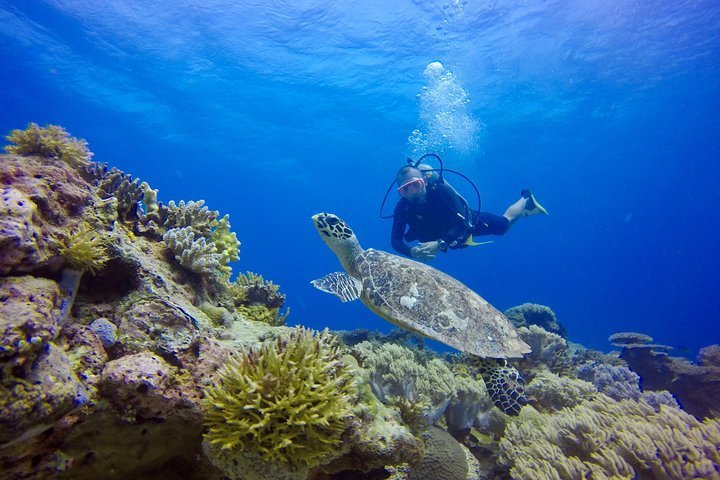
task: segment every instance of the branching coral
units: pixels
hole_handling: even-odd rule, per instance
[[[61,242],[60,249],[60,253],[71,268],[81,271],[91,271],[93,274],[102,268],[109,259],[106,248],[101,235],[86,224],[83,224],[72,232],[69,237]]]
[[[662,405],[658,411],[643,401],[616,401],[599,393],[595,399],[546,417],[542,423],[517,421],[509,424],[500,445],[500,462],[510,468],[511,478],[540,480],[563,478],[611,478],[704,479],[720,477],[720,422],[716,419],[707,419],[702,423],[684,411]]]
[[[163,239],[174,255],[177,261],[185,268],[196,273],[208,276],[222,272],[220,261],[220,254],[216,252],[215,246],[203,237],[196,238],[195,234],[190,227],[185,227],[168,230],[163,237]]]
[[[220,261],[221,265],[228,270],[227,263],[239,260],[239,250],[240,244],[235,233],[230,231],[229,215],[226,215],[218,221],[216,226],[209,239],[215,246],[217,253],[221,254]]]
[[[87,147],[87,141],[72,137],[61,126],[49,125],[43,127],[31,122],[25,130],[14,130],[5,139],[15,144],[4,147],[6,152],[21,155],[36,155],[44,157],[57,159],[77,168],[86,165],[90,160],[93,154]]]
[[[218,212],[209,210],[202,200],[198,202],[189,202],[185,204],[182,200],[177,207],[172,200],[167,207],[162,206],[145,217],[161,217],[159,226],[153,221],[145,226],[152,224],[157,232],[165,232],[162,237],[174,253],[182,266],[194,272],[209,275],[215,273],[229,277],[232,273],[228,262],[239,260],[239,249],[240,243],[237,239],[236,234],[230,231],[229,215],[225,215],[220,221],[217,220]]]
[[[113,197],[117,199],[117,209],[118,215],[122,220],[129,221],[135,221],[139,216],[138,208],[140,200],[143,200],[145,192],[139,180],[134,178],[130,175],[121,171],[117,168],[113,168],[108,172],[104,172],[105,169],[101,169],[102,174],[100,179],[96,182],[99,195],[103,198]]]
[[[339,346],[327,331],[314,335],[307,330],[298,327],[292,334],[228,360],[221,369],[214,384],[206,388],[203,404],[206,415],[206,441],[213,448],[242,452],[251,451],[267,462],[278,462],[299,467],[315,466],[326,462],[342,450],[341,437],[352,415],[357,392],[352,369],[342,359]]]
[[[205,237],[209,240],[213,231],[218,225],[219,211],[211,211],[205,204],[204,200],[185,202],[181,201],[177,204],[172,200],[165,205],[157,201],[157,191],[152,189],[146,184],[139,184],[142,191],[149,197],[145,206],[145,214],[140,220],[137,227],[139,232],[162,237],[169,229],[191,227],[196,235]]]

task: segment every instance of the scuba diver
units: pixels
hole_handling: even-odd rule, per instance
[[[452,170],[444,169],[441,158],[435,154],[426,154],[416,161],[408,158],[408,164],[400,169],[387,192],[381,209],[382,218],[391,218],[382,215],[385,202],[392,186],[397,182],[400,198],[394,210],[391,238],[392,247],[400,253],[418,260],[432,260],[440,251],[445,252],[449,249],[458,249],[490,242],[475,243],[472,236],[495,235],[504,235],[519,218],[540,214],[548,215],[547,210],[540,205],[528,189],[522,190],[520,199],[508,207],[502,216],[480,211],[480,195],[473,182],[464,175]],[[444,178],[444,172],[452,172],[462,177],[472,185],[478,197],[478,209],[471,209],[468,203]],[[440,169],[434,169],[429,165],[420,163],[428,156],[435,157],[440,163]],[[418,245],[410,246],[407,242],[419,241]]]

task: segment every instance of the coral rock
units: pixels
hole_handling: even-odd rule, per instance
[[[147,348],[151,348],[161,353],[175,355],[193,347],[199,339],[199,333],[195,323],[195,319],[179,306],[157,298],[136,300],[123,312],[118,330],[118,336],[124,347],[131,351],[137,351]]]
[[[54,339],[57,335],[59,328],[58,324],[62,299],[61,291],[58,284],[51,280],[29,276],[21,277],[5,277],[0,279],[0,363],[12,362],[15,366],[33,358],[42,351],[46,343]]]
[[[58,418],[86,401],[86,396],[76,377],[69,360],[60,348],[51,343],[47,347],[47,352],[40,356],[24,378],[11,377],[3,380],[0,398],[0,444],[13,440],[20,436],[25,439],[40,433],[50,427]]]
[[[169,416],[183,415],[199,421],[200,417],[199,410],[198,395],[191,380],[181,378],[176,368],[171,366],[161,358],[151,353],[143,352],[108,362],[105,366],[100,384],[100,390],[104,397],[109,399],[117,411],[130,420],[153,419],[163,419]]]
[[[621,358],[627,361],[629,368],[640,375],[643,390],[666,390],[672,393],[684,409],[699,418],[720,416],[720,367],[707,365],[696,365],[683,358],[670,356],[655,352],[649,349],[623,349]],[[708,357],[703,357],[705,362]]]
[[[37,239],[40,232],[36,224],[38,220],[37,205],[23,193],[7,185],[0,193],[0,274],[7,274],[14,268],[23,264],[33,264],[39,261],[39,255]]]

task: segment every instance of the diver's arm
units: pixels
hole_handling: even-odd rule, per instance
[[[399,202],[395,209],[391,234],[391,243],[393,248],[398,252],[409,257],[411,256],[411,247],[404,242],[403,238],[407,224],[407,222],[403,213],[400,208],[400,204]]]

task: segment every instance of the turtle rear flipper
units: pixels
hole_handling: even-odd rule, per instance
[[[310,283],[316,288],[324,292],[333,294],[340,298],[342,302],[357,300],[360,296],[362,289],[362,283],[358,280],[344,272],[333,272],[319,279],[313,280]]]
[[[485,383],[488,392],[495,405],[508,415],[515,416],[519,414],[522,407],[528,403],[527,397],[525,396],[524,389],[525,382],[519,372],[504,359],[477,358],[477,365],[480,369],[480,373]]]

